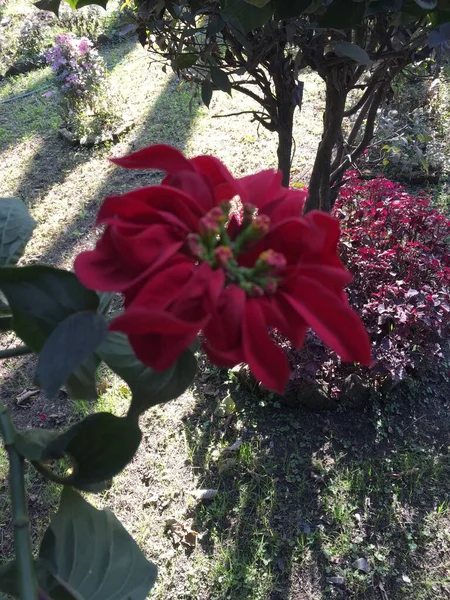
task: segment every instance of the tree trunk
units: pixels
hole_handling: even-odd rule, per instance
[[[330,75],[326,81],[326,103],[323,122],[323,135],[318,147],[309,186],[308,195],[305,207],[305,213],[316,208],[329,213],[331,209],[330,188],[331,164],[333,150],[338,140],[343,119],[347,92],[345,86],[337,86]]]
[[[282,173],[282,183],[285,188],[289,186],[292,157],[293,137],[293,131],[294,113],[297,105],[301,111],[301,107],[303,92],[303,82],[297,83],[293,78],[293,60],[284,57],[284,50],[278,48],[278,54],[271,70],[274,82],[276,106],[277,114],[274,122],[278,137],[278,145],[277,149],[278,163],[278,167]]]
[[[282,173],[282,185],[285,187],[289,187],[291,166],[292,152],[293,126],[294,106],[292,109],[285,117],[284,122],[279,122],[277,130],[278,140],[277,154],[278,158],[278,168]]]

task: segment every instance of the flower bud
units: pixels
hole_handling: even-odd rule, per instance
[[[253,219],[250,226],[251,231],[258,235],[258,239],[264,237],[268,232],[270,228],[270,218],[266,215],[262,214]]]
[[[251,284],[251,285],[248,290],[248,295],[251,297],[260,297],[265,295],[265,292],[263,288],[259,285],[255,284]]]
[[[218,266],[225,268],[227,267],[230,261],[233,257],[233,253],[230,247],[222,245],[216,248],[214,252],[214,257]]]
[[[260,254],[255,264],[255,266],[258,270],[262,270],[273,273],[279,272],[281,270],[286,267],[286,260],[283,254],[278,253],[271,249],[268,249]]]
[[[189,252],[195,257],[199,259],[203,259],[204,251],[203,247],[201,243],[200,238],[198,234],[191,233],[187,235],[186,241]]]

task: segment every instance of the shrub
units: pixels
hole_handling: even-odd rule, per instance
[[[394,380],[400,380],[427,358],[442,359],[443,343],[450,330],[450,258],[449,247],[450,219],[431,206],[431,201],[423,193],[413,196],[402,187],[384,178],[362,181],[352,172],[348,181],[343,187],[333,213],[342,221],[341,258],[355,276],[349,290],[350,303],[361,314],[374,344],[374,372],[389,373]]]
[[[100,133],[105,126],[112,125],[115,120],[115,116],[111,108],[111,101],[108,96],[105,83],[106,71],[104,61],[93,47],[93,43],[84,37],[78,39],[71,34],[66,33],[55,36],[55,46],[47,53],[47,60],[50,65],[58,83],[63,116],[67,129],[81,137],[86,135]]]

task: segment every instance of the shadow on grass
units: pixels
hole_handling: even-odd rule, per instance
[[[32,384],[35,365],[35,357],[3,360],[0,367],[2,382],[0,397],[10,408],[14,421],[19,428],[38,427],[65,428],[74,418],[74,406],[62,392],[57,399],[47,400],[41,393],[19,407],[14,398]],[[63,255],[71,255],[81,235],[93,234],[96,213],[103,198],[112,193],[116,194],[135,187],[158,182],[161,174],[114,169],[111,174],[86,202],[82,214],[78,214],[52,241],[51,247],[38,259],[40,263],[54,264],[60,262]],[[173,76],[167,83],[145,119],[133,145],[137,149],[156,142],[172,143],[182,150],[188,139],[198,105],[194,105],[193,112],[188,111],[189,97],[184,93],[178,93],[176,80]],[[39,540],[48,521],[48,515],[54,508],[57,498],[57,488],[44,482],[41,477],[33,472],[29,477],[30,484],[30,496],[36,500],[30,503],[31,521],[33,525],[33,540]],[[2,517],[2,537],[0,543],[1,555],[6,558],[12,551],[12,529],[10,525],[9,506],[3,460],[0,464],[0,510]],[[49,164],[45,153],[41,148],[42,160],[47,170],[56,171],[52,183],[62,180],[62,164],[74,165],[89,159],[89,152],[81,151],[71,155],[72,150],[65,148],[67,163]],[[39,175],[37,164],[26,175],[30,187]],[[11,336],[3,336],[3,347],[13,346],[18,342]]]
[[[63,183],[77,167],[89,161],[93,156],[101,155],[106,151],[102,147],[91,149],[80,147],[72,147],[58,133],[61,121],[58,111],[57,103],[54,98],[46,99],[42,97],[42,90],[20,99],[21,94],[40,89],[44,85],[52,84],[54,80],[49,68],[18,78],[11,85],[12,92],[7,95],[19,96],[17,100],[0,106],[0,153],[5,152],[18,143],[26,146],[29,154],[27,167],[22,171],[14,193],[31,207],[39,203],[51,189]],[[121,64],[136,47],[135,43],[130,42],[119,45],[106,47],[102,52],[107,63],[110,75]],[[14,154],[10,159],[14,170]]]
[[[230,390],[236,403],[236,412],[225,420],[214,415],[216,403],[205,396],[202,383],[194,394],[199,398],[196,410],[185,423],[186,435],[194,468],[200,476],[198,487],[218,489],[218,494],[210,504],[200,504],[195,513],[193,528],[206,534],[200,542],[212,565],[204,583],[209,591],[208,599],[267,600],[348,598],[373,600],[423,598],[448,598],[449,585],[446,571],[450,554],[447,501],[449,496],[448,417],[441,399],[430,402],[393,401],[382,408],[375,402],[363,412],[312,412],[288,409],[231,386]],[[206,387],[216,386],[217,376],[214,372],[205,376]],[[238,439],[243,443],[236,452],[225,450]]]

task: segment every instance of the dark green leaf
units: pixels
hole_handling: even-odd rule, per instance
[[[280,20],[293,18],[301,15],[303,11],[309,7],[313,0],[274,0],[275,10],[275,17]]]
[[[319,20],[319,24],[321,27],[338,29],[349,29],[357,26],[361,24],[365,16],[366,2],[355,2],[352,0],[333,0],[327,9],[323,17]]]
[[[35,382],[45,393],[47,397],[52,398],[75,370],[87,359],[104,340],[107,334],[107,325],[103,316],[97,313],[89,311],[72,314],[59,324],[50,334],[40,352],[35,377]]]
[[[105,292],[97,292],[99,297],[99,301],[98,312],[106,317],[110,309],[115,296],[113,293]]]
[[[71,485],[83,488],[88,485],[99,483],[111,478],[120,472],[133,458],[139,446],[142,434],[136,421],[130,418],[117,417],[109,413],[97,413],[87,417],[54,440],[47,446],[47,451],[54,456],[70,455],[76,467],[70,481]]]
[[[353,43],[345,41],[333,41],[332,43],[335,54],[340,57],[347,57],[362,65],[370,66],[372,62],[369,56],[365,50],[359,46]]]
[[[429,36],[429,47],[432,48],[440,45],[446,42],[450,39],[450,22],[443,24],[439,27],[431,32]]]
[[[205,79],[202,83],[201,90],[201,95],[203,103],[209,108],[210,103],[212,98],[213,88],[211,81],[209,79]]]
[[[102,7],[106,9],[108,0],[65,0],[73,10],[89,5],[97,5]],[[54,13],[58,16],[59,8],[62,0],[40,0],[34,5],[38,8],[42,10],[46,10],[50,11]]]
[[[99,303],[99,299],[96,293],[87,289],[81,284],[73,273],[44,266],[32,266],[17,268],[0,268],[0,290],[4,293],[11,308],[14,319],[14,329],[17,335],[31,348],[37,352],[41,349],[50,333],[67,317],[79,311],[95,311]]]
[[[183,53],[176,56],[173,62],[173,68],[177,70],[178,69],[184,69],[192,67],[197,61],[199,57],[199,55],[195,53]]]
[[[425,10],[432,10],[437,7],[438,1],[438,0],[414,0],[419,7]]]
[[[212,18],[209,22],[206,31],[206,35],[209,37],[215,35],[221,31],[224,28],[225,24],[224,20],[218,15]]]
[[[273,13],[273,7],[271,1],[262,8],[258,8],[241,0],[223,0],[222,5],[222,18],[228,21],[231,20],[231,22],[241,29],[242,33],[247,33],[264,25],[269,21]]]
[[[377,14],[383,13],[396,12],[401,10],[403,4],[403,0],[377,0],[370,2],[366,8],[365,17]]]
[[[40,568],[38,574],[40,587],[54,600],[60,600],[72,597],[88,600],[94,599],[121,600],[145,600],[156,580],[157,572],[156,566],[146,560],[136,543],[109,509],[99,510],[88,503],[76,492],[67,486],[63,491],[58,512],[53,517],[51,523],[43,538],[39,553]],[[53,582],[44,574],[44,566],[54,576]],[[62,592],[70,593],[64,597]]]
[[[11,310],[4,295],[0,289],[0,314],[3,315],[11,315]]]
[[[13,328],[12,316],[3,316],[1,317],[0,318],[0,332],[4,332],[11,331]]]
[[[263,7],[271,1],[269,0],[243,0],[246,2],[251,5],[258,7],[256,8],[261,8]]]
[[[72,0],[72,1],[75,5],[76,6],[72,8],[77,8],[77,9],[90,5],[96,5],[101,7],[105,9],[107,8],[108,0]]]
[[[211,79],[213,84],[219,89],[231,95],[231,83],[226,73],[217,67],[211,67]]]
[[[166,402],[181,395],[192,382],[196,372],[196,358],[190,350],[186,350],[170,368],[163,372],[156,372],[146,366],[137,359],[126,335],[118,332],[111,332],[107,339],[97,351],[102,360],[118,375],[128,384],[132,393],[132,413],[141,413],[154,405]]]
[[[42,429],[35,428],[37,429],[21,430],[16,434],[14,443],[17,450],[21,455],[30,461],[35,461],[42,462],[54,458],[60,458],[61,454],[56,454],[48,450],[49,445],[60,436],[60,432],[54,430]]]
[[[39,1],[35,3],[36,8],[53,12],[54,14],[58,16],[60,4],[61,4],[61,0],[39,0]]]
[[[96,381],[96,372],[101,360],[96,354],[93,354],[84,361],[71,375],[66,383],[66,388],[69,395],[72,399],[85,400],[96,400],[98,396]]]
[[[19,259],[22,255],[26,245],[31,237],[32,232],[36,225],[35,221],[31,218],[25,205],[21,200],[12,198],[0,198],[0,267],[16,264]]]
[[[10,561],[0,565],[0,591],[9,595],[15,598],[19,598],[18,574],[17,565],[15,560]]]

